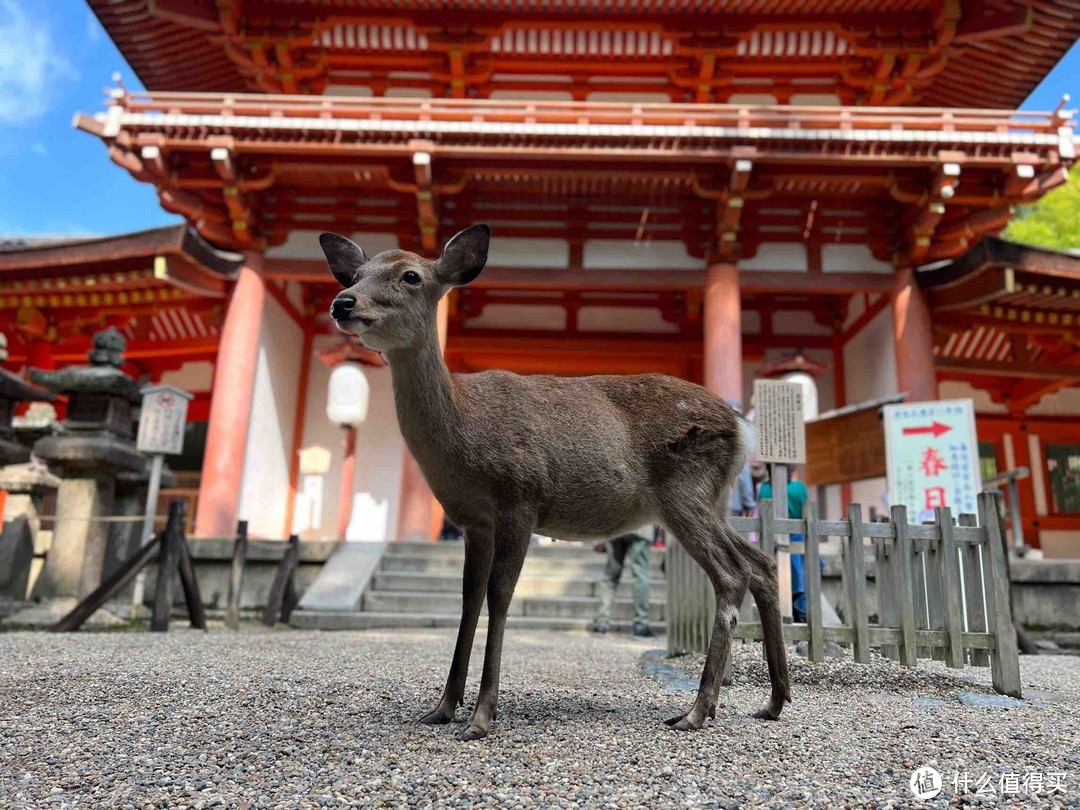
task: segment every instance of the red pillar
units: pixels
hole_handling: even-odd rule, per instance
[[[247,252],[230,300],[220,338],[214,376],[208,430],[195,526],[195,535],[203,537],[226,537],[235,534],[257,362],[261,322],[265,297],[265,282],[261,275],[263,258],[259,252]]]
[[[741,325],[741,306],[738,273],[736,265],[728,263],[716,263],[707,267],[704,296],[704,384],[708,390],[744,410],[743,391]]]
[[[343,453],[338,521],[336,535],[336,539],[345,541],[348,527],[350,522],[353,503],[353,481],[355,474],[357,429],[352,426],[344,426]]]
[[[909,401],[927,401],[937,399],[937,387],[934,369],[932,324],[926,299],[915,280],[913,270],[900,270],[896,275],[892,299],[898,392],[907,392]]]
[[[406,448],[403,452],[402,474],[400,490],[400,498],[396,540],[405,541],[423,541],[436,539],[441,528],[443,520],[443,511],[423,476],[418,464]],[[440,301],[437,315],[440,345],[445,352],[447,336],[449,307],[448,295]]]

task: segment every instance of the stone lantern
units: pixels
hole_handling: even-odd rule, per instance
[[[31,623],[47,623],[65,613],[75,602],[92,592],[101,582],[110,524],[101,520],[112,513],[118,476],[126,472],[143,472],[147,459],[135,449],[133,425],[134,408],[140,401],[139,384],[121,370],[126,340],[118,330],[111,328],[94,334],[88,365],[67,367],[56,371],[30,370],[31,380],[69,398],[65,418],[52,433],[34,444],[34,454],[45,461],[60,476],[53,541],[34,594],[46,600]]]
[[[49,391],[27,383],[20,377],[0,367],[0,466],[24,463],[30,461],[30,450],[18,442],[12,422],[15,407],[19,402],[51,401],[55,400],[55,395]],[[6,336],[0,333],[0,363],[7,361],[8,356]]]

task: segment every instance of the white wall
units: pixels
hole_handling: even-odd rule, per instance
[[[402,460],[404,445],[397,423],[389,369],[365,367],[364,372],[369,382],[370,398],[368,417],[357,432],[356,469],[353,484],[353,510],[347,540],[391,540],[396,531]],[[317,529],[304,534],[306,539],[334,539],[339,509],[340,478],[343,453],[343,429],[329,422],[326,415],[326,402],[330,368],[315,358],[311,363],[302,447],[317,445],[330,449],[332,456],[331,466],[323,481],[322,508]],[[315,350],[336,339],[328,337],[316,339]]]
[[[844,348],[846,398],[849,405],[897,393],[897,379],[892,327],[892,308],[888,305],[867,326],[851,339]],[[875,506],[880,513],[888,510],[885,499],[886,485],[885,477],[852,483],[852,501],[863,505],[865,517],[870,506]]]
[[[274,299],[267,296],[261,328],[252,408],[239,504],[239,518],[248,521],[250,537],[280,538],[286,535],[285,527],[286,507],[289,488],[289,470],[299,387],[298,378],[303,340],[303,333]]]

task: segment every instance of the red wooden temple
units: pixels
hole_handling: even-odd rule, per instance
[[[447,360],[455,370],[506,368],[525,373],[669,373],[688,378],[740,403],[761,366],[798,351],[814,362],[822,410],[902,390],[914,399],[972,396],[987,465],[1032,467],[1024,486],[1026,538],[1051,550],[1080,549],[1080,488],[1070,477],[1080,462],[1079,338],[1074,323],[1076,260],[993,241],[1018,204],[1032,202],[1065,180],[1077,148],[1068,111],[1012,112],[1078,37],[1080,20],[1065,0],[978,3],[955,0],[704,2],[677,0],[538,2],[259,0],[91,0],[92,7],[148,91],[113,90],[103,114],[77,116],[76,127],[101,139],[114,163],[157,190],[163,208],[182,216],[205,251],[162,247],[142,254],[140,283],[168,295],[167,310],[72,309],[15,286],[102,272],[96,264],[29,265],[30,248],[0,258],[0,312],[16,341],[13,363],[65,362],[93,320],[123,323],[136,341],[129,355],[146,376],[194,388],[209,405],[191,418],[206,421],[196,525],[201,535],[227,535],[239,515],[259,534],[279,536],[298,523],[312,537],[336,526],[340,435],[324,415],[328,366],[348,357],[368,364],[372,413],[359,432],[351,537],[374,539],[431,536],[442,519],[397,433],[387,371],[334,333],[325,312],[335,290],[316,243],[324,229],[351,235],[370,254],[395,246],[432,256],[455,230],[483,220],[494,232],[488,269],[445,306]],[[834,513],[845,498],[880,504],[883,484],[872,481],[828,490]],[[297,451],[318,445],[334,450],[329,472],[302,470]],[[167,324],[176,330],[152,363],[140,345]],[[214,344],[206,355],[191,355],[192,341]],[[52,248],[75,256],[95,243]],[[186,329],[197,314],[207,333]]]

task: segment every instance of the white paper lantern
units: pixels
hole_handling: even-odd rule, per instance
[[[819,412],[817,382],[811,375],[804,372],[790,372],[784,375],[783,381],[800,383],[803,389],[803,400],[804,420],[808,421],[817,418]]]
[[[364,422],[367,416],[369,400],[369,385],[361,366],[355,363],[343,362],[335,366],[330,376],[327,405],[327,415],[330,421],[340,425],[356,426]]]

